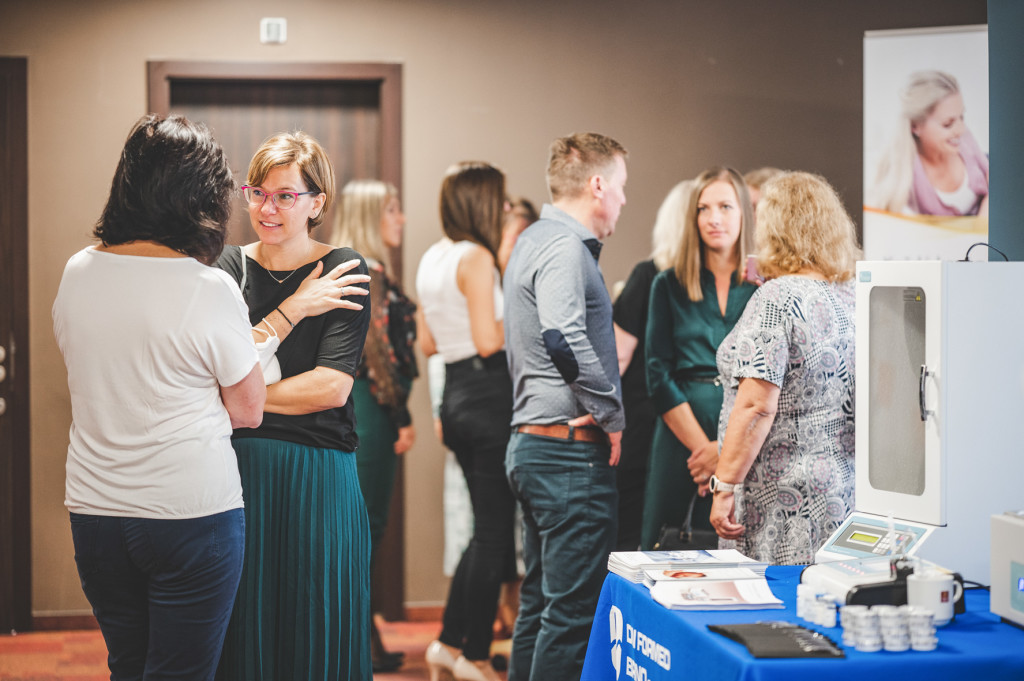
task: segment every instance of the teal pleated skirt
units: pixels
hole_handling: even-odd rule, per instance
[[[234,440],[245,501],[246,543],[242,575],[216,679],[227,681],[319,681],[368,680],[372,678],[368,624],[370,620],[370,542],[367,516],[357,477],[355,454],[328,449],[319,449],[276,440],[254,438]]]

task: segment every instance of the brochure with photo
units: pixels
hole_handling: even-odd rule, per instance
[[[715,567],[711,568],[698,568],[680,569],[668,568],[644,570],[644,581],[649,587],[658,582],[667,581],[677,582],[682,581],[692,581],[696,580],[707,581],[737,580],[750,579],[759,579],[763,576],[748,568],[728,568]]]
[[[704,581],[699,579],[658,581],[650,589],[653,599],[667,608],[677,610],[728,610],[784,608],[784,603],[773,594],[765,579],[761,578],[730,580],[710,580]]]
[[[755,561],[734,549],[714,549],[712,550],[611,552],[608,561],[608,570],[624,578],[637,583],[644,582],[646,570],[675,570],[679,571],[694,570],[703,571],[704,568],[728,568],[745,567],[763,578],[767,563]]]

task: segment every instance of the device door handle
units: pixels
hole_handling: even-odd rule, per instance
[[[920,416],[922,421],[926,421],[929,412],[926,408],[925,389],[926,378],[929,373],[926,365],[921,365],[919,383],[919,402]]]

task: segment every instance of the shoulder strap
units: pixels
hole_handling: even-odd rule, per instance
[[[241,257],[241,263],[242,275],[239,289],[244,293],[247,277],[247,267],[246,263],[247,259],[244,249],[244,246],[239,246],[240,253]]]

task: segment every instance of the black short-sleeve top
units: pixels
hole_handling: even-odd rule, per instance
[[[653,411],[647,407],[649,400],[646,379],[645,339],[651,286],[658,270],[653,260],[645,260],[635,266],[613,306],[613,322],[625,331],[636,338],[638,342],[626,371],[621,378],[623,400],[627,413],[627,422],[631,408],[642,408],[653,416]]]
[[[366,296],[358,298],[364,309],[358,311],[338,309],[299,321],[277,351],[283,379],[298,375],[322,366],[355,376],[360,360],[370,320],[370,299]],[[353,405],[350,398],[344,406],[302,415],[286,415],[265,413],[261,426],[255,429],[241,428],[234,431],[233,438],[264,438],[281,440],[309,446],[352,452],[358,446]],[[251,258],[245,257],[246,276],[242,292],[249,311],[250,322],[255,325],[295,292],[301,283],[315,267],[318,261],[312,261],[292,272],[268,271]],[[348,274],[368,274],[366,261],[355,251],[349,248],[336,248],[323,257],[323,274],[330,272],[336,265],[357,258],[361,263]],[[241,284],[243,276],[241,249],[236,246],[227,246],[216,264]]]

